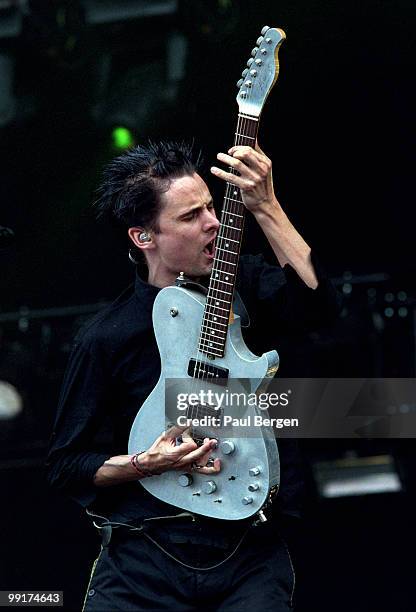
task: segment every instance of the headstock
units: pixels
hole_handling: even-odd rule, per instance
[[[278,52],[280,45],[286,37],[284,31],[278,28],[270,28],[266,25],[261,31],[261,36],[257,39],[256,44],[251,53],[251,58],[247,61],[247,65],[242,74],[242,78],[238,81],[237,86],[239,90],[237,97],[240,112],[252,116],[258,117],[260,114],[266,99],[278,76],[279,71]]]

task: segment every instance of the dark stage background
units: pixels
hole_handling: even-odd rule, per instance
[[[326,2],[319,0],[272,1],[212,0],[101,0],[6,0],[0,3],[0,225],[14,229],[16,241],[0,250],[0,380],[13,385],[21,397],[23,409],[16,417],[0,419],[1,544],[0,589],[57,589],[65,591],[65,610],[78,610],[98,541],[79,509],[48,492],[43,473],[44,454],[72,336],[89,315],[116,296],[132,280],[133,270],[126,257],[126,242],[113,236],[111,229],[95,221],[91,206],[103,163],[117,154],[114,127],[126,127],[135,143],[162,136],[195,138],[204,148],[208,166],[231,145],[236,116],[235,85],[263,24],[283,28],[288,36],[280,51],[280,76],[266,106],[260,130],[259,144],[273,160],[276,194],[297,228],[318,252],[345,298],[343,313],[337,325],[278,346],[285,371],[298,376],[415,376],[415,297],[413,144],[414,140],[415,4],[409,0],[374,0]],[[309,491],[298,553],[298,602],[300,611],[405,611],[414,609],[414,581],[411,573],[414,538],[414,453],[412,440],[315,440],[302,442]],[[324,468],[351,470],[357,477],[374,456],[400,476],[401,490],[332,498],[324,497],[318,485]],[[272,257],[259,230],[249,219],[243,250]],[[223,188],[212,178],[208,180],[220,208]],[[1,396],[1,411],[8,402]]]

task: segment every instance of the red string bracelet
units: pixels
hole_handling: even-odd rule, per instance
[[[154,475],[152,472],[140,466],[140,465],[137,460],[139,455],[143,454],[146,451],[142,451],[140,452],[135,454],[131,456],[130,461],[131,464],[139,475],[143,478],[144,477],[150,477]]]
[[[130,463],[132,466],[136,471],[142,478],[146,477],[146,474],[140,470],[136,464],[135,459],[136,455],[132,455],[130,459]]]

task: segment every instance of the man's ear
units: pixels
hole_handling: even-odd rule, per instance
[[[139,249],[143,251],[149,250],[154,248],[154,244],[151,233],[144,228],[139,226],[135,227],[128,228],[128,233],[129,237],[135,246]]]

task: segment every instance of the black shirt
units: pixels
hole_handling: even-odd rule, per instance
[[[160,374],[160,360],[152,325],[152,306],[159,289],[145,282],[137,274],[136,281],[117,300],[97,315],[77,336],[64,378],[48,460],[50,484],[84,506],[93,506],[97,512],[106,514],[114,520],[131,520],[177,513],[177,509],[153,497],[138,483],[132,482],[104,488],[94,487],[93,477],[100,466],[111,456],[126,454],[130,429],[138,410],[157,382]],[[237,287],[248,312],[252,324],[243,332],[249,348],[258,354],[274,348],[279,351],[278,339],[281,329],[310,329],[328,322],[338,310],[337,294],[313,254],[312,259],[320,283],[316,291],[308,288],[289,265],[284,268],[267,264],[262,256],[241,256]],[[295,440],[279,440],[281,471],[280,489],[275,507],[277,512],[297,516],[302,482]],[[268,321],[268,328],[263,328],[264,321]],[[103,435],[111,431],[111,437]]]

